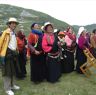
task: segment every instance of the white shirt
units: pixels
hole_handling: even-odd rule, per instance
[[[9,48],[14,51],[15,49],[16,51],[17,46],[17,42],[15,33],[13,32],[11,32],[10,35],[10,39],[8,47]]]

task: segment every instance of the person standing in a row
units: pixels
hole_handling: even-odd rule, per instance
[[[65,73],[69,73],[73,71],[74,71],[74,54],[76,46],[76,36],[73,32],[72,27],[68,27],[66,31],[65,40],[66,46],[65,53],[66,57],[63,59],[65,59],[64,70]]]
[[[91,36],[90,37],[91,50],[92,53],[95,58],[96,58],[96,30],[95,28],[92,32]]]
[[[80,68],[80,66],[84,64],[87,60],[87,58],[83,51],[84,50],[87,48],[89,48],[89,44],[86,38],[87,38],[86,35],[86,29],[85,31],[84,27],[80,27],[78,33],[77,45],[76,58],[77,59],[76,70],[78,73],[82,74],[82,72]]]
[[[44,51],[46,54],[46,60],[47,70],[46,68],[47,72],[47,79],[48,81],[53,83],[57,81],[58,81],[59,78],[61,74],[60,61],[60,53],[59,48],[58,37],[54,35],[53,31],[54,33],[54,29],[53,26],[50,22],[46,22],[44,25],[44,33],[45,31],[42,41],[42,47]]]
[[[41,31],[39,31],[39,25],[37,23],[33,23],[31,26],[31,31],[28,37],[28,46],[30,50],[30,59],[31,73],[31,81],[35,82],[33,83],[38,83],[44,80],[45,76],[45,64],[46,66],[45,62],[45,58],[44,53],[42,49],[42,37],[43,35]]]
[[[5,92],[9,95],[14,95],[14,92],[11,90],[13,89],[17,90],[21,88],[20,87],[15,85],[14,83],[14,79],[13,78],[15,74],[15,66],[17,63],[17,53],[16,49],[17,47],[17,43],[16,36],[14,31],[16,27],[18,24],[17,20],[15,19],[17,18],[10,18],[7,23],[8,27],[6,30],[4,30],[2,34],[0,40],[1,38],[0,43],[0,56],[2,60],[2,73],[4,82],[4,86]]]
[[[18,31],[17,32],[17,38],[16,36],[17,40],[17,44],[18,54],[19,68],[20,66],[19,70],[20,68],[20,73],[18,73],[18,69],[16,69],[17,72],[16,77],[20,79],[24,78],[25,77],[27,72],[26,71],[26,54],[27,50],[26,52],[26,47],[25,47],[27,43],[25,43],[25,36],[21,30],[20,30]]]
[[[65,68],[66,64],[65,66],[66,62],[66,58],[65,60],[66,57],[65,52],[66,48],[65,37],[65,32],[64,31],[60,31],[58,34],[58,38],[60,43],[61,43],[61,52],[60,50],[61,54],[60,52],[60,58],[61,68],[61,72],[64,73],[65,72]]]

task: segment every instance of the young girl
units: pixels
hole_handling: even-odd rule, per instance
[[[62,53],[63,53],[66,47],[65,38],[65,33],[62,31],[61,30],[58,34],[58,38],[61,45],[61,47],[60,58],[63,59],[63,57],[64,57]]]

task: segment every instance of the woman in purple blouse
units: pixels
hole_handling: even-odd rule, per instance
[[[87,60],[87,58],[84,53],[83,50],[87,48],[89,48],[89,43],[86,36],[86,30],[84,29],[79,33],[80,35],[78,38],[77,48],[76,57],[77,61],[76,70],[78,73],[82,74],[82,71],[80,70],[80,66],[84,64]]]

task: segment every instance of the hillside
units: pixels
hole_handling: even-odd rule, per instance
[[[56,19],[44,13],[39,12],[34,10],[28,9],[23,8],[9,5],[4,4],[0,4],[0,31],[1,31],[6,27],[6,23],[9,17],[16,17],[20,23],[19,26],[19,28],[23,28],[25,31],[26,36],[30,31],[30,27],[32,23],[36,22],[40,24],[41,25],[42,25],[47,21],[49,21],[54,24],[55,28],[58,28],[62,30],[67,29],[65,28],[69,25],[68,24],[62,21]]]
[[[86,28],[88,32],[92,32],[94,28],[95,30],[96,28],[96,24],[93,24],[84,26],[85,28],[85,30]],[[77,33],[80,26],[76,25],[73,25],[74,30],[75,28],[76,33]]]
[[[92,32],[94,28],[95,29],[96,28],[96,24],[92,24],[90,25],[86,25],[85,28],[90,32]]]

